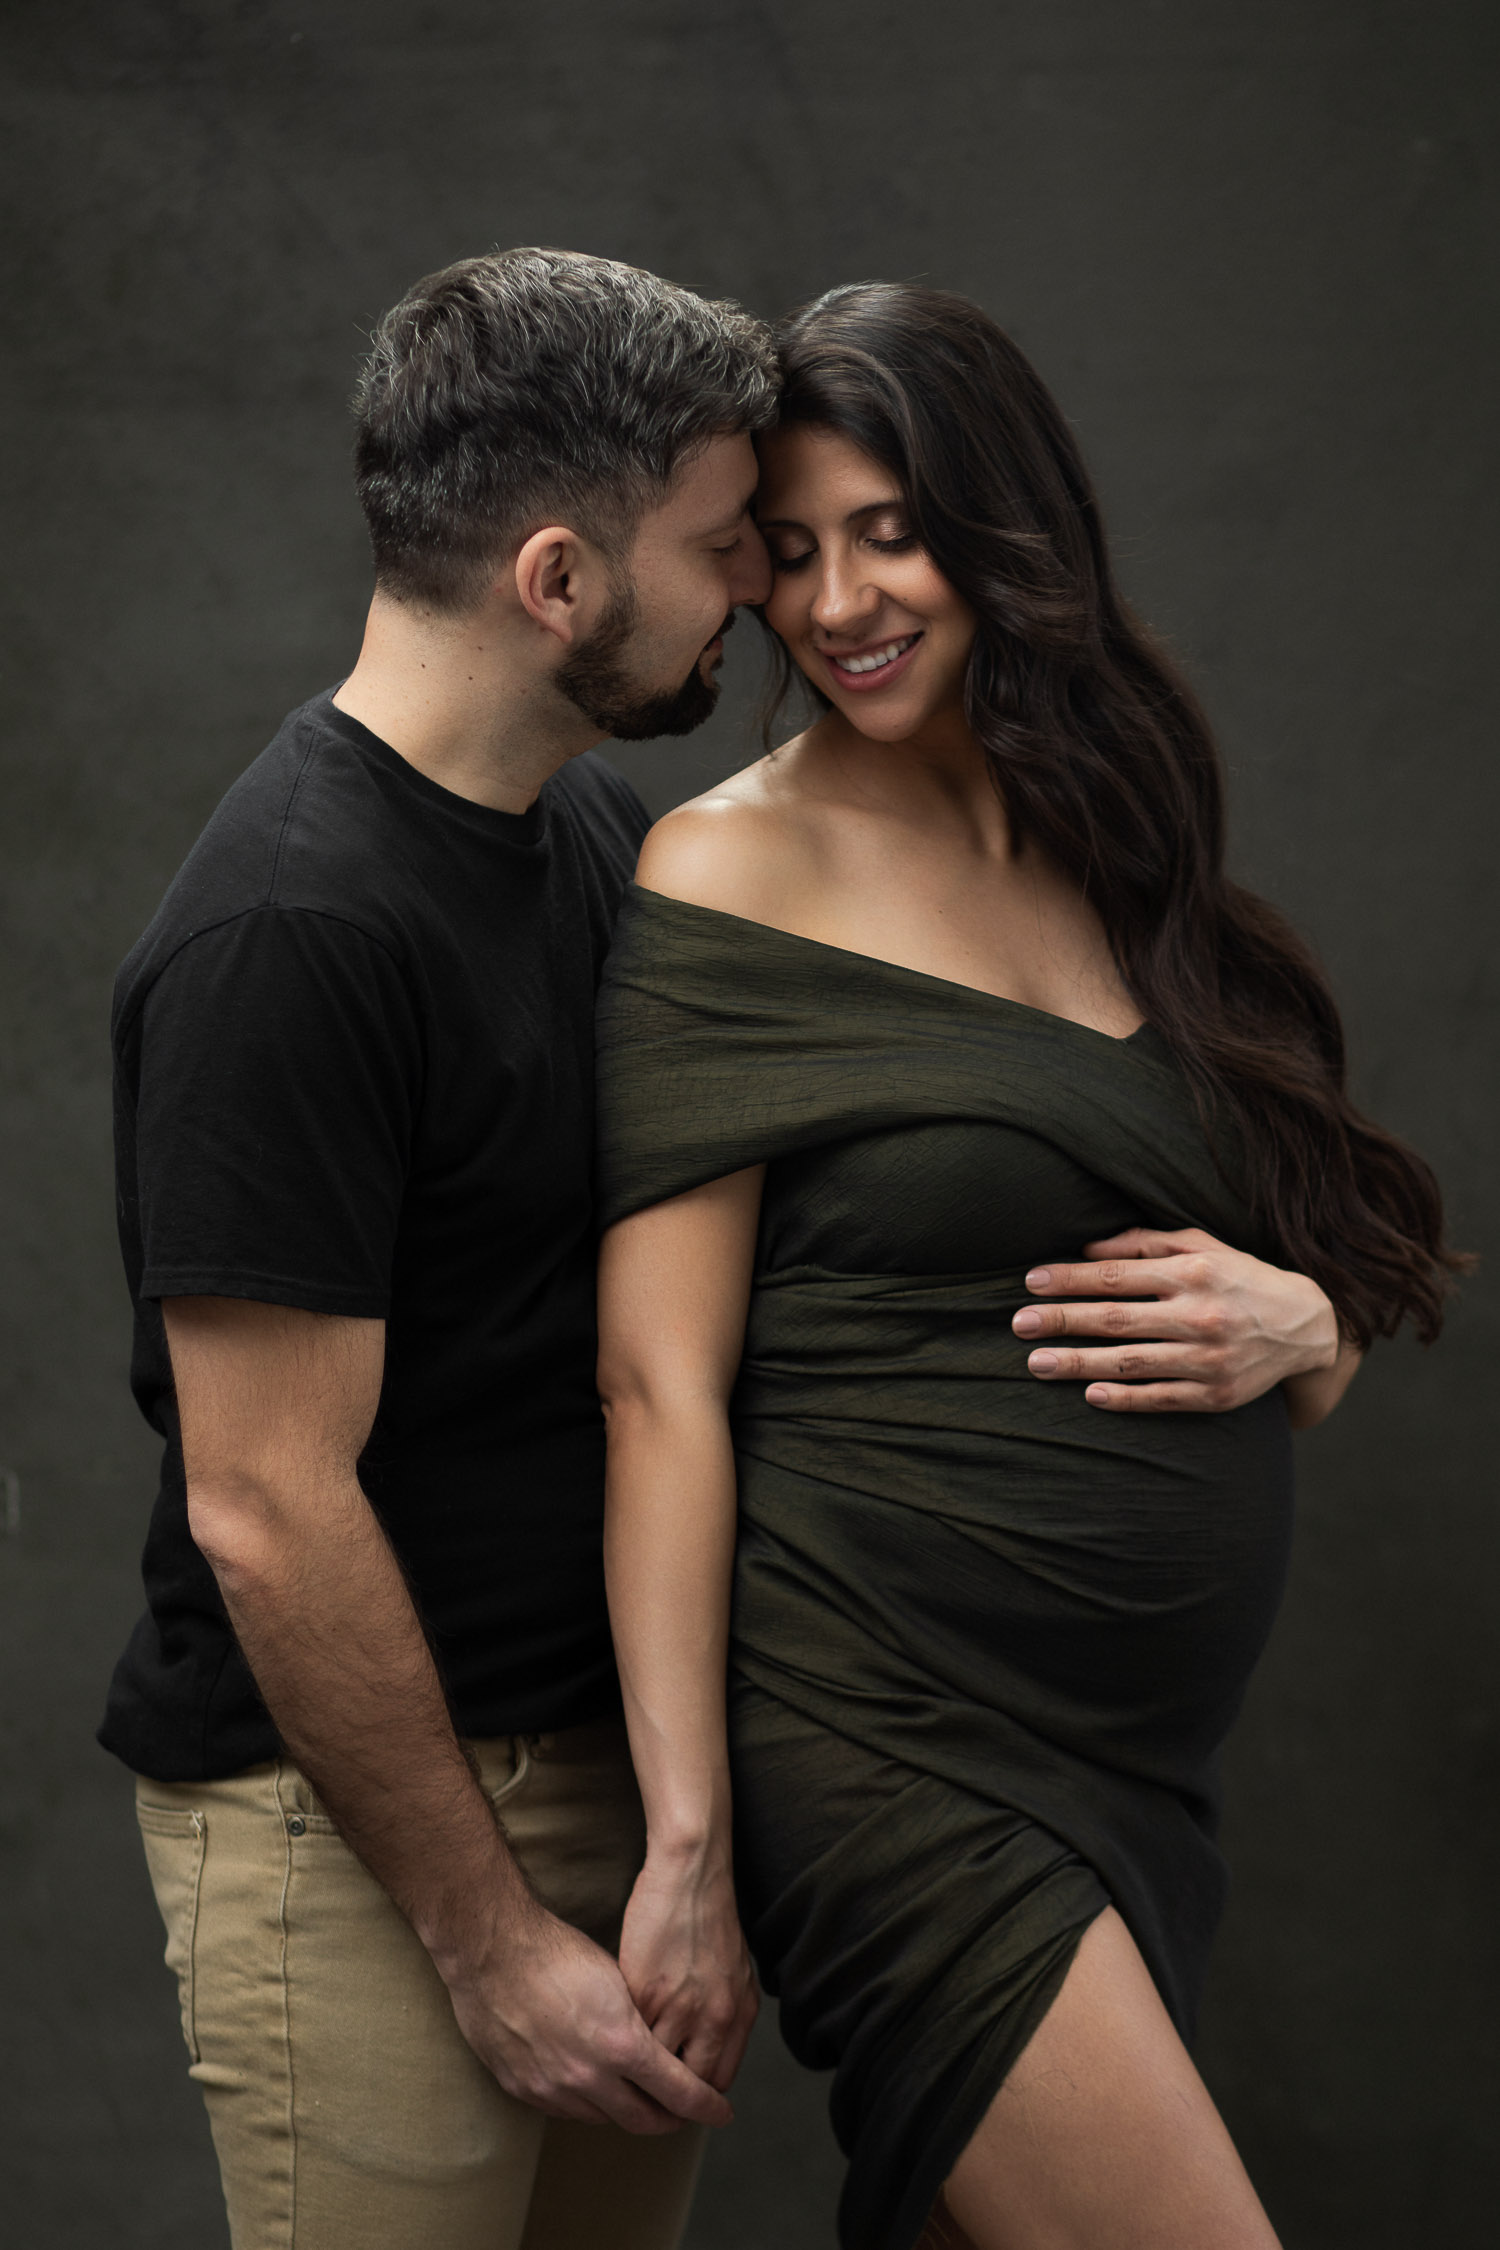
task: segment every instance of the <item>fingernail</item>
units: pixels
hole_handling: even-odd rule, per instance
[[[1033,1291],[1048,1288],[1051,1284],[1052,1278],[1051,1269],[1041,1268],[1028,1272],[1025,1277],[1025,1286]]]
[[[1059,1363],[1057,1353],[1044,1350],[1030,1354],[1028,1361],[1028,1366],[1031,1372],[1038,1374],[1051,1374],[1057,1370]]]
[[[1107,1387],[1098,1383],[1087,1385],[1084,1394],[1087,1402],[1096,1405],[1108,1405],[1109,1395]]]
[[[1042,1316],[1039,1310],[1032,1308],[1023,1308],[1013,1317],[1013,1331],[1020,1335],[1031,1335],[1040,1332],[1042,1325]]]

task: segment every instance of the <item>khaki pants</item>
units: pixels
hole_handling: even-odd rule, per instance
[[[302,1775],[284,1761],[205,1784],[138,1783],[138,1816],[179,1990],[192,2077],[202,2086],[221,2168],[234,2250],[675,2250],[685,2224],[703,2144],[699,2128],[655,2138],[549,2118],[506,2095],[459,2034],[444,1985],[411,1928],[341,1839]],[[547,1907],[612,1949],[643,1846],[643,1819],[621,1725],[474,1744],[482,1774],[522,1867]]]

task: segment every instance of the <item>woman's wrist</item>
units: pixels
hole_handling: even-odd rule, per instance
[[[729,1868],[732,1858],[731,1825],[727,1802],[721,1807],[677,1808],[648,1815],[646,1862],[661,1872],[695,1876]]]

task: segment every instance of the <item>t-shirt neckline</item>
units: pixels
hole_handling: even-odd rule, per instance
[[[420,770],[362,722],[333,703],[340,681],[312,701],[309,714],[353,750],[388,774],[417,798],[488,838],[523,847],[541,842],[546,828],[546,783],[526,811],[514,814],[476,801],[444,787]]]

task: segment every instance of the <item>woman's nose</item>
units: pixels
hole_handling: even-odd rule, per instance
[[[824,564],[812,607],[813,621],[829,633],[845,633],[873,615],[881,600],[878,589],[862,580],[858,572]]]

